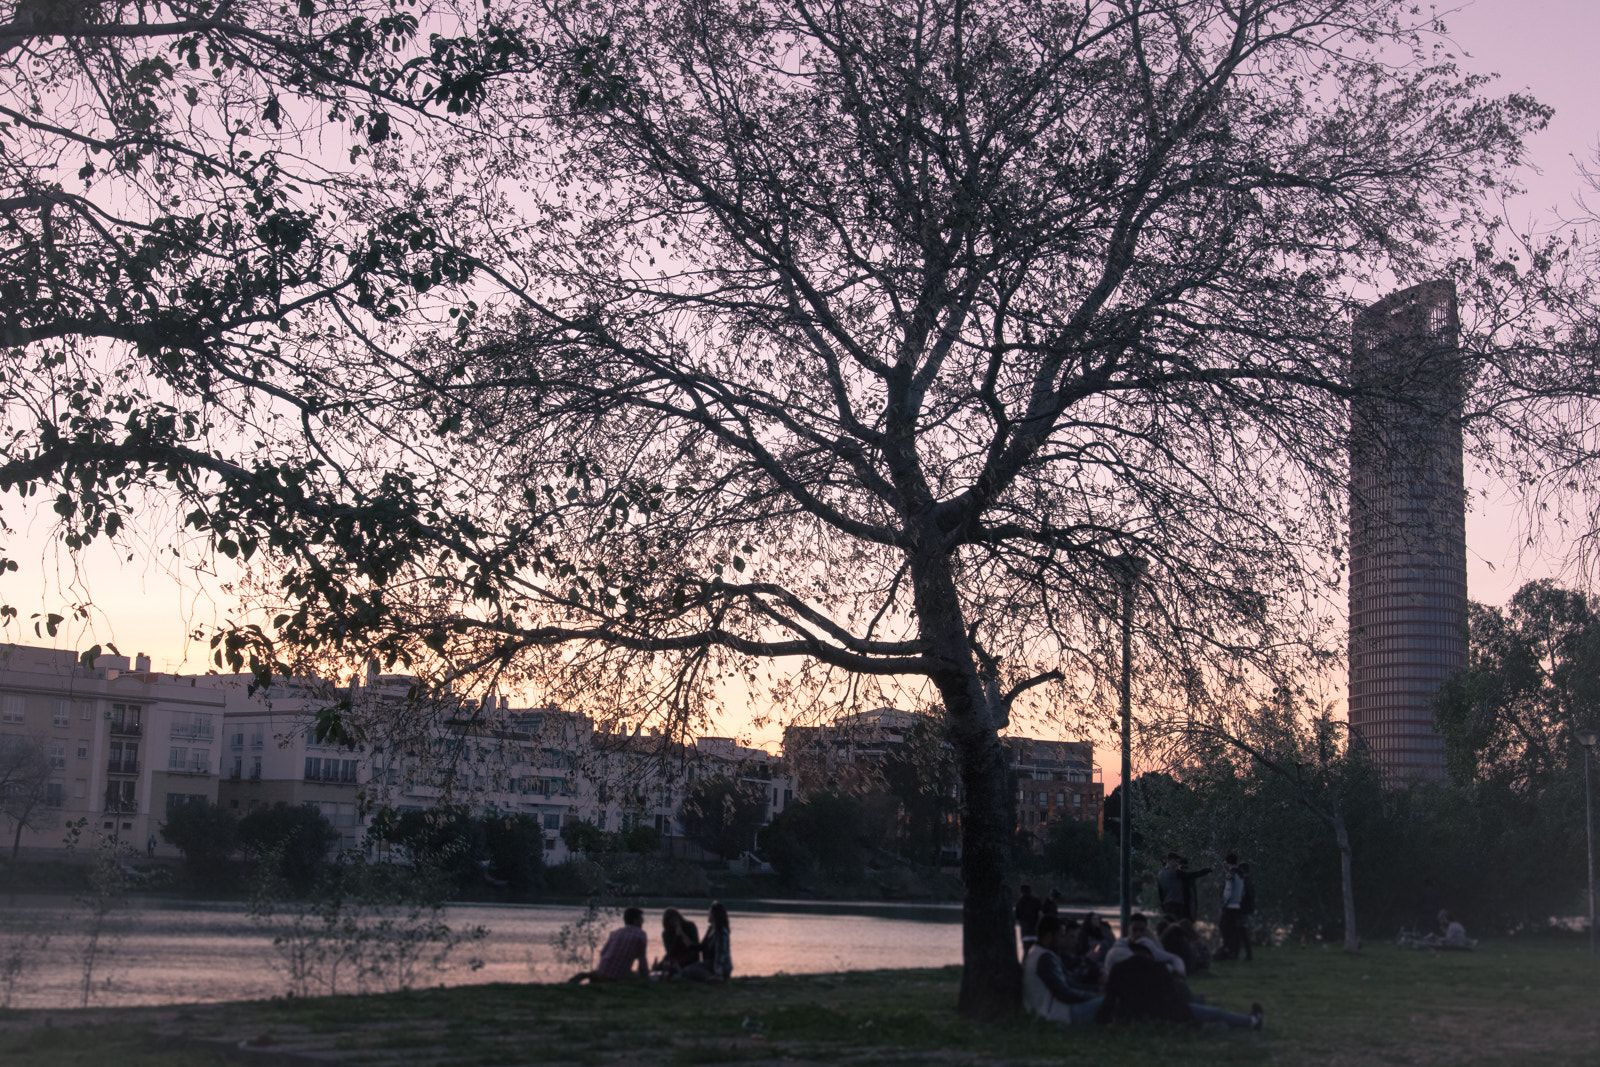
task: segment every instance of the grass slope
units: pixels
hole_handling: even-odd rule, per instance
[[[1259,950],[1254,964],[1219,964],[1219,975],[1194,982],[1212,1003],[1243,1011],[1256,999],[1268,1008],[1265,1032],[1205,1032],[1168,1026],[1062,1028],[1019,1018],[985,1026],[955,1015],[956,968],[746,979],[721,988],[673,983],[600,987],[491,985],[394,994],[183,1007],[0,1014],[0,1062],[12,1067],[117,1064],[124,1067],[252,1062],[264,1064],[481,1065],[505,1064],[662,1065],[723,1063],[906,1064],[1053,1063],[1064,1059],[1105,1064],[1600,1064],[1600,965],[1572,941],[1487,941],[1476,954],[1440,954],[1375,946],[1352,958],[1333,948]]]

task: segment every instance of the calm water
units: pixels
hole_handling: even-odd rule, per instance
[[[202,903],[136,900],[110,917],[96,970],[91,1005],[147,1005],[263,998],[286,993],[290,981],[271,934],[252,919],[243,903]],[[730,908],[735,974],[813,973],[860,969],[944,966],[960,962],[959,906],[839,906],[764,901]],[[445,920],[455,928],[482,924],[491,932],[486,940],[457,950],[443,970],[424,969],[416,985],[564,980],[575,968],[558,958],[551,936],[584,913],[578,906],[462,905],[449,908]],[[85,915],[60,897],[0,897],[0,966],[20,947],[26,955],[10,996],[12,1007],[74,1007],[80,1005]],[[646,908],[646,930],[651,934],[653,954],[659,954],[659,907]],[[682,910],[704,928],[704,907],[685,905]],[[469,955],[484,960],[481,970],[468,969]],[[47,932],[50,939],[40,950],[39,937]],[[606,920],[606,931],[620,920]]]

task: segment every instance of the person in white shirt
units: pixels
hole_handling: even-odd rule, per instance
[[[1165,950],[1150,929],[1148,917],[1141,913],[1133,913],[1129,919],[1128,928],[1123,937],[1119,937],[1106,957],[1102,970],[1102,982],[1108,979],[1112,968],[1118,963],[1132,955],[1132,943],[1142,943],[1148,947],[1153,958],[1164,965],[1175,977],[1186,978],[1186,968],[1182,958]]]

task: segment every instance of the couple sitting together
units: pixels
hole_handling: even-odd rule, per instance
[[[1241,1015],[1200,1003],[1189,993],[1182,959],[1164,950],[1151,934],[1146,916],[1131,915],[1124,937],[1118,938],[1105,959],[1101,983],[1091,987],[1084,979],[1086,972],[1073,957],[1072,945],[1059,919],[1048,915],[1039,920],[1036,943],[1029,949],[1023,964],[1023,999],[1025,1011],[1048,1020],[1073,1024],[1142,1018],[1156,1018],[1182,1022],[1217,1023],[1236,1028],[1261,1029],[1263,1017],[1260,1005],[1253,1005],[1250,1015]]]
[[[611,934],[601,951],[598,967],[571,977],[572,983],[622,980],[633,976],[636,968],[638,978],[656,976],[697,981],[727,981],[732,972],[729,920],[725,905],[714,901],[709,910],[706,937],[702,940],[694,923],[672,908],[664,910],[662,939],[665,953],[653,966],[648,963],[648,940],[643,930],[643,911],[630,906],[623,914],[624,925]]]

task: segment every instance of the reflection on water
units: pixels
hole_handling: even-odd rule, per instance
[[[97,968],[93,1005],[142,1005],[254,999],[283,994],[288,986],[270,935],[252,921],[244,904],[137,900],[111,915]],[[850,908],[799,901],[730,907],[735,974],[813,973],[863,969],[943,966],[960,962],[960,907],[864,905]],[[445,919],[455,929],[480,924],[491,931],[486,941],[458,950],[447,970],[420,975],[419,985],[563,980],[574,969],[558,960],[549,940],[558,929],[583,915],[581,907],[553,905],[460,905],[449,908]],[[0,914],[0,956],[28,932],[50,932],[50,941],[19,976],[12,1007],[77,1007],[81,1000],[82,915],[60,897],[12,896]],[[646,908],[646,930],[658,941],[660,907]],[[684,913],[703,926],[703,909],[683,905]],[[466,965],[469,955],[484,961],[476,972]]]

